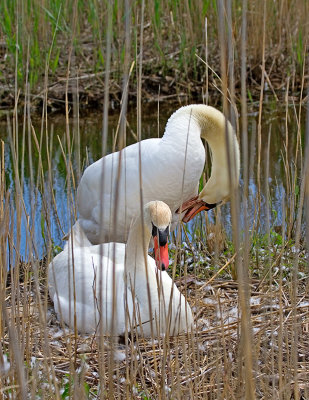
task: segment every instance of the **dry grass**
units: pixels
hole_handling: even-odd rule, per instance
[[[308,344],[309,308],[308,285],[308,259],[303,233],[297,243],[299,211],[290,209],[287,204],[297,204],[303,200],[295,191],[296,183],[289,182],[289,198],[283,199],[282,209],[288,221],[282,220],[282,226],[266,226],[266,236],[258,235],[262,211],[269,217],[270,198],[268,203],[264,201],[271,194],[261,186],[261,194],[255,198],[253,224],[245,237],[241,234],[237,255],[235,246],[225,234],[221,224],[222,216],[218,212],[214,226],[207,218],[204,234],[196,227],[192,239],[186,236],[186,247],[174,242],[173,253],[179,276],[177,283],[194,310],[196,327],[193,335],[147,341],[129,334],[120,341],[97,335],[84,337],[59,324],[48,296],[46,282],[46,267],[55,249],[51,232],[51,215],[54,206],[60,215],[59,226],[63,226],[60,211],[52,198],[53,154],[58,154],[62,148],[68,189],[67,196],[70,213],[73,219],[75,208],[73,196],[76,185],[75,180],[78,167],[72,165],[78,152],[64,153],[78,143],[77,130],[71,138],[73,146],[68,146],[65,139],[58,148],[40,146],[48,137],[49,129],[38,134],[32,126],[30,132],[34,142],[29,142],[29,161],[37,160],[34,167],[33,192],[43,197],[44,231],[48,253],[45,259],[39,262],[37,256],[37,245],[32,239],[35,227],[29,223],[26,230],[29,259],[23,263],[19,261],[22,230],[19,230],[22,218],[31,221],[24,208],[24,196],[20,188],[27,175],[14,173],[14,192],[7,190],[4,163],[4,143],[1,147],[1,254],[0,305],[1,309],[0,390],[4,399],[26,398],[59,399],[75,398],[96,399],[125,398],[140,399],[213,399],[238,398],[277,399],[306,399],[309,395],[308,379],[309,361]],[[14,171],[20,171],[20,162],[26,152],[18,146],[16,120],[14,116],[8,125],[12,146]],[[248,352],[246,340],[250,343],[250,374],[248,374]],[[269,158],[269,147],[266,142],[262,152]],[[260,170],[268,177],[269,172],[266,166]],[[300,152],[300,145],[296,144],[292,152]],[[241,274],[243,266],[247,274],[246,281]],[[31,212],[35,213],[38,206],[34,205]],[[247,390],[253,390],[253,395],[248,396]],[[301,171],[294,170],[302,179]],[[255,160],[255,151],[249,154]],[[259,196],[264,199],[261,207]],[[239,296],[242,290],[246,296]]]
[[[110,399],[114,398],[151,399],[256,399],[304,400],[309,398],[309,360],[308,235],[308,218],[303,213],[308,207],[308,158],[309,118],[305,130],[302,124],[305,112],[307,77],[308,4],[300,0],[218,2],[142,2],[131,7],[129,1],[112,3],[107,10],[97,1],[66,3],[67,8],[54,1],[53,22],[33,24],[45,20],[49,2],[45,1],[45,8],[22,7],[22,2],[5,2],[0,6],[14,11],[9,35],[2,26],[1,49],[8,56],[0,61],[6,73],[1,79],[8,106],[14,105],[12,112],[6,116],[6,144],[0,142],[0,395],[5,399]],[[240,139],[242,158],[242,185],[231,199],[231,238],[227,238],[217,213],[214,225],[195,230],[193,239],[185,238],[185,248],[175,241],[173,250],[179,285],[194,310],[196,326],[194,334],[176,338],[162,338],[152,342],[126,336],[122,342],[98,336],[84,337],[61,326],[56,318],[46,290],[46,267],[56,250],[53,233],[57,229],[63,231],[65,218],[69,226],[76,218],[74,195],[83,168],[88,162],[86,149],[88,144],[81,141],[79,116],[85,104],[104,103],[102,130],[102,154],[106,153],[109,142],[115,148],[124,146],[128,137],[142,137],[142,101],[175,99],[183,105],[193,97],[214,104],[210,89],[215,89],[222,99],[223,110],[230,118]],[[271,158],[271,124],[268,132],[263,130],[265,95],[275,109],[281,102],[285,110],[285,128],[280,138],[284,144],[280,158],[284,179],[284,193],[281,210],[273,210],[273,197],[268,184],[273,164],[279,163]],[[58,168],[65,177],[67,215],[56,205],[54,185]],[[62,136],[54,133],[49,114],[58,104],[64,110],[66,121]],[[108,129],[109,111],[115,104],[121,108],[116,135]],[[47,257],[40,261],[37,237],[37,213],[39,213]],[[129,127],[126,118],[127,106],[130,99],[137,105],[136,128]],[[257,125],[248,137],[248,107],[257,113]],[[33,127],[33,110],[39,100],[41,112],[39,129]],[[270,226],[270,216],[281,211],[280,225]],[[25,182],[31,195],[31,210],[26,209]],[[35,47],[40,53],[41,66],[34,64]],[[253,92],[259,96],[259,104],[255,106]],[[250,193],[249,181],[254,183],[254,194]],[[21,251],[22,238],[27,250]],[[206,14],[208,31],[204,31]],[[18,16],[24,23],[21,27]]]
[[[24,360],[24,385],[31,398],[67,398],[111,398],[124,399],[128,398],[141,399],[195,399],[244,398],[244,387],[243,343],[237,282],[217,279],[206,285],[192,276],[184,279],[177,284],[184,293],[186,285],[188,300],[195,313],[196,329],[193,335],[149,341],[128,337],[119,341],[95,336],[76,336],[66,328],[60,325],[46,294],[46,282],[45,267],[40,266],[39,288],[35,283],[34,278],[29,275],[33,268],[24,264],[22,281],[16,288],[19,292],[19,299],[12,300],[14,290],[11,283],[7,288],[7,295],[4,303],[8,320],[2,340],[2,351],[9,356],[11,368],[6,375],[1,374],[1,392],[4,398],[17,398],[21,395],[15,365],[19,356]],[[305,283],[299,280],[296,307],[293,307],[289,284],[260,285],[259,281],[253,280],[250,285],[250,302],[254,360],[253,373],[256,386],[256,398],[263,399],[270,398],[275,399],[308,398],[309,394],[309,342],[308,338],[309,316],[309,299]],[[293,370],[293,349],[291,345],[296,329],[298,334],[297,372]],[[14,350],[12,344],[13,337],[18,340],[18,356]],[[46,318],[42,319],[40,303],[46,311]],[[297,383],[293,379],[297,373]]]

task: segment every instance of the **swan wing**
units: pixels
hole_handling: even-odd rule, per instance
[[[141,182],[144,204],[154,199],[164,201],[174,213],[180,205],[182,200],[187,200],[197,194],[198,183],[204,164],[205,157],[203,145],[193,152],[193,157],[189,157],[185,163],[183,147],[170,141],[161,141],[161,139],[148,139],[127,147],[123,151],[110,154],[91,165],[86,169],[81,179],[77,193],[77,203],[80,216],[79,221],[92,243],[100,243],[108,241],[125,242],[127,237],[132,219],[141,212],[140,187],[139,169],[141,164]],[[139,159],[139,152],[141,156],[141,163]]]
[[[116,250],[115,257],[101,256],[102,246],[78,247],[74,249],[72,258],[71,252],[63,252],[56,256],[49,266],[49,290],[50,296],[53,301],[58,318],[74,329],[74,317],[75,315],[77,329],[81,332],[93,332],[101,327],[104,334],[119,334],[124,331],[125,323],[125,306],[124,295],[125,291],[124,274],[124,264],[125,244],[109,243],[105,248],[106,255]]]

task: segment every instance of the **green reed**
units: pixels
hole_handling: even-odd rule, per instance
[[[4,66],[4,75],[16,72],[19,85],[23,87],[27,72],[25,68],[29,67],[29,83],[34,90],[43,83],[47,56],[50,60],[48,74],[55,79],[60,76],[64,77],[67,60],[66,47],[71,40],[74,30],[74,54],[76,65],[88,72],[105,71],[105,48],[107,41],[107,15],[106,3],[93,0],[86,2],[81,1],[45,0],[12,1],[4,0],[0,3],[0,26],[7,56]],[[208,19],[209,64],[214,67],[218,64],[219,31],[217,24],[218,9],[216,1],[184,1],[168,0],[162,1],[152,0],[147,2],[144,15],[145,21],[144,43],[145,53],[143,64],[149,74],[157,73],[159,69],[162,76],[174,74],[177,82],[185,82],[189,79],[199,80],[204,73],[204,65],[196,58],[195,53],[204,56],[205,18]],[[289,74],[295,82],[301,77],[307,43],[308,27],[306,20],[308,13],[308,4],[300,0],[276,2],[266,2],[255,0],[248,3],[247,57],[249,69],[259,74],[256,69],[262,53],[262,33],[265,28],[265,55],[268,68],[279,70],[283,80]],[[112,9],[112,32],[111,77],[119,81],[123,72],[124,53],[129,52],[130,59],[134,58],[136,43],[132,40],[130,48],[125,48],[125,6],[123,1],[113,1],[111,5]],[[234,55],[236,80],[240,75],[240,30],[242,1],[236,0],[232,4],[231,20],[226,27],[231,29],[235,50]],[[131,16],[130,29],[133,38],[140,21],[140,3],[128,2]],[[72,25],[72,16],[75,10],[77,17],[75,30]],[[290,69],[286,70],[282,57],[289,60]],[[263,21],[263,4],[265,4],[265,25]]]

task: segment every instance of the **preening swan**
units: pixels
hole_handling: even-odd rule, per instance
[[[140,208],[139,155],[139,148],[141,152],[141,170],[143,198],[145,204],[154,199],[162,200],[169,206],[172,212],[172,230],[176,225],[179,218],[176,211],[182,211],[183,222],[187,222],[203,209],[209,209],[229,197],[231,189],[237,185],[239,180],[239,149],[236,136],[230,123],[221,112],[210,106],[202,105],[190,105],[178,109],[168,120],[163,137],[159,139],[147,139],[127,147],[120,152],[110,154],[95,162],[86,169],[79,184],[77,192],[77,204],[79,215],[78,221],[92,243],[102,243],[107,241],[126,242],[131,221]],[[197,198],[198,186],[205,162],[205,150],[201,138],[208,142],[212,155],[212,168],[210,178]],[[117,184],[119,185],[118,198],[116,194]]]
[[[126,328],[131,331],[136,329],[142,335],[146,337],[157,336],[168,333],[174,335],[191,330],[193,325],[193,317],[190,307],[165,270],[168,265],[167,237],[171,219],[171,212],[168,206],[160,201],[153,201],[146,204],[142,214],[133,220],[130,228],[127,245],[120,243],[107,243],[99,245],[91,245],[81,227],[76,223],[73,227],[72,233],[63,251],[55,257],[49,266],[49,293],[54,305],[58,318],[63,321],[72,328],[76,325],[78,331],[90,333],[96,331],[109,335],[120,335],[124,333]],[[160,254],[160,263],[147,255],[149,243],[152,236],[157,243]]]

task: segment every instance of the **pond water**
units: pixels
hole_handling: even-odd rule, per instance
[[[63,246],[62,238],[74,220],[74,190],[82,172],[86,166],[101,157],[102,150],[102,115],[99,111],[80,118],[78,124],[71,119],[67,128],[65,117],[61,115],[49,116],[47,125],[39,120],[32,120],[33,130],[27,120],[25,126],[22,122],[24,117],[20,115],[15,136],[15,145],[12,130],[12,117],[0,123],[0,138],[5,142],[5,168],[6,188],[11,191],[11,223],[14,227],[14,237],[18,238],[16,252],[24,259],[29,258],[29,251],[40,258],[46,253],[46,247],[52,242],[54,246]],[[259,141],[257,130],[258,114],[253,107],[248,116],[249,172],[249,194],[248,198],[249,226],[254,226],[261,232],[265,232],[268,223],[272,226],[280,226],[287,217],[285,209],[294,208],[292,202],[294,195],[292,184],[301,163],[300,154],[295,159],[298,137],[302,144],[305,124],[303,119],[299,136],[297,133],[296,117],[298,110],[291,106],[287,110],[278,108],[277,104],[264,106],[260,146],[260,168],[258,167]],[[142,120],[142,138],[162,136],[167,119],[174,110],[161,106],[158,119],[157,107],[143,109]],[[127,144],[134,143],[136,139],[136,111],[128,112]],[[118,113],[112,113],[109,119],[108,153],[112,151],[113,138],[117,129]],[[227,232],[231,234],[230,204],[221,207],[221,220]],[[203,228],[204,218],[197,216],[189,225],[189,234],[191,238],[196,227]],[[23,201],[17,195],[18,183],[12,149],[14,147],[17,158]],[[71,171],[74,177],[68,185],[67,162],[70,158],[72,163]],[[240,220],[243,225],[243,201],[240,199]],[[67,140],[66,130],[70,131],[70,144]],[[243,185],[243,169],[241,175],[241,189]],[[41,158],[37,149],[38,145],[41,150]],[[212,220],[215,213],[209,211]],[[260,192],[260,207],[257,205]],[[71,149],[70,157],[68,152],[69,145]]]

